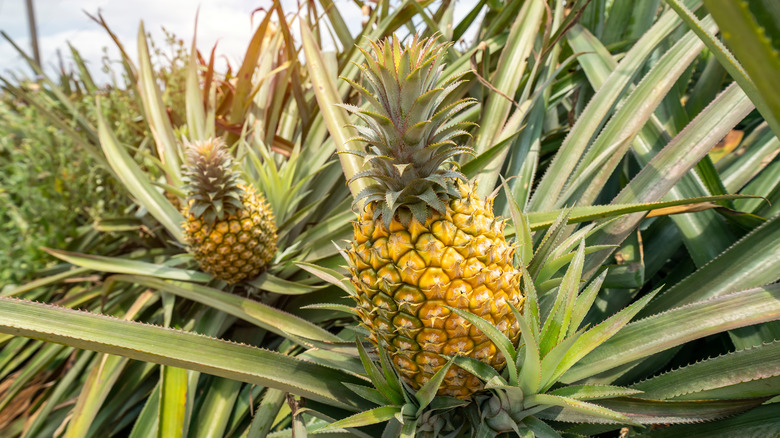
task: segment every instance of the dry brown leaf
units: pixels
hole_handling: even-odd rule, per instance
[[[647,218],[676,214],[698,212],[718,207],[720,206],[712,202],[704,202],[706,203],[689,204],[655,209],[650,211],[646,217]]]
[[[730,153],[739,145],[744,135],[744,131],[738,130],[732,130],[710,151],[709,155],[714,163]]]

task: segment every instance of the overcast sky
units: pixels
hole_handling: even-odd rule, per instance
[[[229,60],[236,69],[242,58],[255,27],[263,17],[263,13],[257,13],[252,22],[251,12],[260,7],[269,8],[270,0],[130,0],[34,0],[42,62],[49,73],[58,63],[56,52],[60,50],[67,65],[71,64],[67,40],[71,43],[87,61],[93,75],[99,76],[104,47],[108,47],[112,60],[120,59],[113,43],[104,29],[87,17],[85,11],[95,15],[100,11],[112,30],[116,33],[130,55],[135,59],[137,52],[136,40],[139,25],[142,19],[147,32],[151,32],[158,47],[164,42],[162,27],[184,40],[188,47],[191,42],[197,7],[200,6],[197,41],[200,51],[207,52],[218,41],[217,53]],[[25,0],[0,0],[0,28],[27,52],[31,54]],[[8,42],[0,38],[1,72],[23,70],[26,74],[30,72],[23,60]],[[352,0],[334,0],[354,35],[358,32],[362,21],[362,13]],[[457,3],[455,18],[463,17],[475,4],[477,0],[462,0]],[[296,12],[298,0],[282,0],[285,11]],[[324,41],[324,49],[328,49],[328,41]],[[291,28],[297,34],[297,25]]]

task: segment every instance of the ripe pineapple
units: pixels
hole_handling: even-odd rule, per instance
[[[471,98],[444,105],[444,100],[460,83],[460,76],[451,77],[439,88],[436,84],[443,70],[442,61],[448,45],[417,37],[404,49],[397,38],[373,44],[374,56],[364,52],[367,63],[361,67],[370,91],[355,83],[350,83],[373,105],[369,112],[348,105],[369,127],[357,127],[359,140],[368,143],[368,152],[360,153],[372,167],[352,178],[372,177],[378,183],[362,191],[355,199],[368,202],[354,226],[354,242],[348,251],[352,280],[357,290],[357,312],[371,333],[371,341],[384,343],[396,369],[413,388],[419,389],[447,362],[441,355],[467,355],[487,363],[499,370],[505,365],[505,360],[494,344],[478,329],[444,306],[467,310],[491,322],[514,342],[519,338],[519,328],[508,302],[519,308],[523,298],[519,288],[520,273],[512,267],[514,249],[507,245],[503,232],[504,222],[493,215],[492,200],[483,201],[450,162],[449,157],[472,150],[452,140],[464,134],[465,122],[451,123],[452,116],[474,102]],[[482,388],[480,380],[457,366],[452,366],[437,394],[466,398]]]
[[[215,139],[188,145],[187,162],[184,168],[184,178],[188,195],[188,206],[184,213],[186,221],[183,225],[189,249],[203,270],[231,284],[255,277],[269,263],[276,251],[277,234],[273,215],[263,196],[255,192],[253,188],[241,184],[238,173],[233,168],[234,162],[221,141]]]

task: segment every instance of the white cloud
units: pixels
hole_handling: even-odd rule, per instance
[[[130,1],[90,0],[36,0],[35,5],[42,62],[47,73],[52,74],[58,64],[57,49],[67,61],[71,57],[66,41],[70,41],[86,61],[97,80],[108,80],[101,72],[103,48],[108,46],[111,59],[119,59],[118,51],[106,31],[88,17],[85,12],[96,15],[99,11],[134,60],[137,55],[137,36],[140,22],[143,20],[146,31],[151,33],[158,46],[164,45],[162,26],[186,43],[188,48],[192,40],[196,13],[200,5],[197,46],[206,56],[217,42],[218,67],[223,67],[226,59],[237,69],[255,28],[265,14],[261,12],[251,15],[258,8],[269,9],[273,3],[269,0],[137,0]],[[19,0],[0,1],[0,28],[27,52],[31,53],[24,2]],[[333,0],[353,35],[359,32],[363,17],[360,9],[350,0]],[[0,58],[5,61],[0,69],[30,72],[22,58],[7,42],[0,40]],[[457,1],[455,16],[462,17],[476,4],[476,0]],[[299,0],[282,0],[283,9],[290,16],[298,11]],[[323,50],[331,50],[335,47],[328,32],[323,32]],[[296,21],[291,27],[294,38],[299,39],[299,27]]]
[[[36,1],[36,14],[42,63],[46,68],[47,73],[52,73],[58,63],[57,50],[70,59],[67,40],[79,51],[94,73],[99,76],[104,47],[108,47],[113,59],[118,59],[118,51],[107,32],[84,13],[96,15],[100,12],[111,29],[118,37],[131,57],[135,60],[137,53],[137,37],[141,21],[158,46],[164,46],[163,27],[189,45],[192,40],[197,9],[200,3],[198,30],[198,48],[207,52],[218,42],[217,53],[235,64],[242,58],[254,29],[263,16],[261,12],[252,19],[251,12],[259,6],[257,2],[246,0],[203,0],[199,2],[184,0],[146,0],[124,1],[93,0],[63,1]],[[24,50],[31,54],[24,1],[3,2],[0,12],[0,27]],[[5,61],[3,70],[27,70],[22,57],[4,40],[0,45],[0,55]],[[270,1],[263,1],[260,6],[270,6]]]

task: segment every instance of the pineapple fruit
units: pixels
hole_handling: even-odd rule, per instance
[[[369,89],[350,81],[371,106],[370,110],[346,106],[369,126],[355,128],[359,134],[354,140],[368,143],[367,152],[358,152],[371,167],[352,178],[372,178],[377,182],[357,195],[355,202],[365,201],[366,205],[354,226],[354,241],[348,251],[352,280],[357,290],[357,311],[375,343],[382,343],[399,373],[412,388],[419,389],[448,361],[443,355],[464,355],[483,361],[500,371],[506,362],[494,344],[478,329],[447,307],[462,309],[484,318],[516,343],[519,336],[519,327],[509,304],[519,308],[523,299],[519,286],[520,274],[512,265],[514,249],[507,244],[503,233],[504,221],[493,216],[491,200],[481,200],[449,158],[472,150],[453,140],[465,134],[466,122],[452,122],[453,116],[473,103],[473,99],[463,99],[447,105],[446,98],[461,82],[460,75],[448,78],[441,86],[437,85],[443,70],[442,60],[449,44],[414,37],[409,45],[402,48],[398,37],[373,44],[373,55],[363,51],[367,64],[360,66]],[[438,391],[439,395],[468,398],[483,387],[480,380],[460,367],[452,366]]]
[[[186,209],[184,213],[186,220],[183,226],[189,250],[203,270],[231,284],[257,276],[273,257],[276,251],[277,232],[272,211],[261,194],[256,193],[254,189],[241,183],[238,172],[233,169],[234,162],[221,140],[213,139],[208,141],[193,143],[187,147],[187,162],[184,167],[184,179],[188,196]]]

